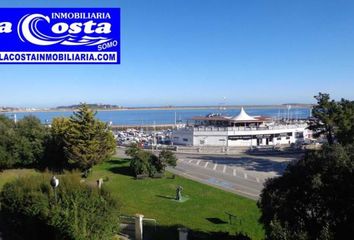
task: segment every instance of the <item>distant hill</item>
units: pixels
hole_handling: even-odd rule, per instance
[[[314,105],[315,104],[311,104],[295,103],[285,103],[281,105],[287,107],[289,105],[292,107],[307,108],[313,107]]]
[[[274,108],[287,108],[288,105],[291,105],[292,108],[311,108],[314,104],[291,103],[283,103],[285,104],[273,105],[240,105],[208,106],[174,106],[170,105],[166,106],[156,106],[134,107],[125,107],[116,105],[108,104],[87,104],[90,108],[98,110],[167,110],[190,109],[239,109],[242,107],[249,109],[259,108],[263,109]],[[75,105],[63,106],[59,106],[51,110],[73,110],[77,109],[80,105],[76,103]]]
[[[107,110],[112,109],[122,109],[123,107],[121,106],[109,104],[88,104],[86,105],[93,109],[98,109],[102,110],[107,109]],[[74,104],[76,105],[63,106],[59,106],[54,109],[56,109],[60,110],[67,109],[73,110],[79,108],[80,105],[78,104]]]
[[[0,107],[0,112],[8,112],[19,111],[20,109],[19,108],[11,107]]]

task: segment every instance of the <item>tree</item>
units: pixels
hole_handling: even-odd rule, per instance
[[[17,160],[13,154],[16,142],[15,138],[16,138],[15,132],[14,129],[15,126],[13,122],[8,118],[6,116],[0,115],[0,170],[2,170],[13,166]]]
[[[338,110],[336,122],[337,126],[336,137],[338,140],[338,142],[344,145],[354,143],[354,101],[344,100],[346,99],[341,99],[341,100],[338,104]]]
[[[16,143],[16,154],[18,154],[19,162],[18,164],[21,166],[27,166],[36,167],[43,157],[45,148],[44,143],[48,132],[45,126],[43,126],[38,118],[33,116],[27,116],[17,122],[15,129],[18,137]]]
[[[66,159],[64,150],[65,144],[65,135],[70,127],[70,123],[69,118],[59,117],[61,118],[54,118],[51,124],[50,133],[47,139],[45,144],[46,148],[45,153],[45,158],[41,166],[45,168],[49,167],[51,169],[56,171],[66,169],[70,167]]]
[[[159,159],[162,164],[164,170],[167,166],[170,166],[175,167],[177,164],[177,159],[175,155],[172,151],[166,150],[162,150],[159,155]]]
[[[28,116],[19,121],[15,124],[13,121],[6,117],[0,115],[0,169],[8,168],[13,166],[22,167],[36,167],[43,157],[45,140],[48,134],[48,130],[41,123],[39,119],[33,116]]]
[[[0,146],[0,171],[4,169],[11,168],[9,167],[13,166],[13,164],[11,156],[6,150],[3,146]]]
[[[132,144],[126,151],[127,155],[132,157],[130,164],[130,166],[135,175],[135,176],[140,175],[148,175],[152,177],[158,173],[164,173],[166,166],[176,166],[177,159],[174,154],[170,151],[164,150],[160,152],[159,156],[157,156],[151,152],[145,151],[139,148],[137,144]]]
[[[321,135],[325,135],[327,140],[329,144],[333,144],[334,142],[335,129],[336,123],[336,119],[338,119],[338,107],[337,103],[333,100],[331,100],[329,94],[323,93],[319,93],[319,95],[314,97],[317,101],[317,105],[313,106],[312,113],[313,117],[309,124],[309,129],[314,131],[314,136],[317,137]]]
[[[60,182],[57,192],[57,199],[54,196],[53,190],[49,183],[51,176],[47,174],[36,176],[21,178],[9,183],[5,184],[0,194],[1,212],[1,231],[6,239],[15,239],[19,240],[24,239],[30,240],[41,239],[94,240],[98,240],[102,239],[109,240],[118,232],[119,224],[119,205],[115,199],[111,197],[110,193],[103,188],[99,190],[80,183],[80,176],[76,173],[67,174],[59,176]]]
[[[136,152],[131,160],[130,165],[130,167],[135,175],[135,176],[142,175],[149,175],[151,176],[152,171],[154,171],[155,170],[151,169],[151,163],[153,158],[155,158],[157,157],[153,154],[149,152],[141,150],[140,150]]]
[[[309,129],[314,131],[315,138],[316,137],[323,135],[326,137],[328,144],[333,144],[335,141],[344,145],[350,144],[354,142],[354,101],[342,99],[338,102],[331,100],[329,94],[319,93],[319,95],[314,97],[317,99],[317,105],[312,109],[313,117],[309,123]]]
[[[77,112],[76,112],[69,118],[69,126],[64,135],[64,153],[69,165],[73,168],[77,168],[83,171],[87,171],[92,168],[92,166],[110,158],[116,152],[116,143],[113,135],[108,126],[95,118],[96,112],[90,110],[85,104],[81,104]]]
[[[313,118],[310,122],[310,127],[317,136],[322,135],[326,136],[328,144],[324,144],[320,150],[307,152],[304,158],[289,165],[281,177],[270,179],[266,182],[258,204],[262,212],[261,221],[264,225],[268,239],[344,239],[354,234],[354,189],[354,102],[342,99],[338,102],[331,100],[328,94],[320,93],[316,98],[318,103],[313,110]]]
[[[354,207],[353,203],[354,199],[354,149],[353,145],[342,146],[338,144],[326,145],[320,150],[308,152],[304,158],[289,165],[281,177],[273,178],[267,181],[261,195],[258,205],[261,209],[262,213],[260,221],[264,224],[268,239],[345,239],[349,236],[353,236],[354,232]]]
[[[177,163],[177,159],[173,152],[166,150],[162,150],[159,155],[158,157],[152,158],[150,163],[152,167],[156,172],[157,173],[164,173],[165,170],[167,166],[171,166],[175,167]]]
[[[133,158],[135,158],[136,157],[138,152],[141,151],[141,147],[140,149],[137,143],[133,143],[126,149],[125,154]]]

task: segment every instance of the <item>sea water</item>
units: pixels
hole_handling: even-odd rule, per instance
[[[115,125],[145,125],[174,124],[176,121],[185,123],[189,119],[195,116],[205,116],[211,113],[218,113],[229,116],[236,116],[240,111],[240,109],[228,109],[224,110],[212,109],[179,109],[177,110],[126,110],[104,111],[97,111],[97,118],[105,122]],[[311,109],[307,108],[293,108],[289,110],[282,108],[252,108],[248,109],[245,109],[248,114],[252,116],[265,116],[275,118],[281,118],[302,119],[309,118]],[[48,111],[44,112],[27,112],[5,113],[8,117],[13,117],[15,113],[18,120],[26,116],[32,115],[37,117],[44,123],[50,123],[54,117],[68,117],[72,115],[72,111]]]

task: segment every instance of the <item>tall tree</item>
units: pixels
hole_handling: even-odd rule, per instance
[[[16,134],[14,130],[15,125],[14,125],[13,121],[12,121],[8,118],[6,116],[0,115],[0,170],[2,170],[13,166],[17,160],[14,155],[14,151],[16,142]]]
[[[0,169],[16,166],[21,167],[36,167],[43,157],[44,151],[44,142],[48,132],[46,128],[41,123],[39,119],[33,116],[26,116],[15,124],[13,121],[6,117],[0,115]]]
[[[351,101],[343,99],[338,103],[338,110],[336,122],[337,126],[336,131],[336,139],[337,137],[339,143],[346,145],[349,144],[354,143],[354,101]]]
[[[15,155],[18,155],[19,160],[18,164],[21,166],[37,166],[43,157],[45,148],[44,143],[45,145],[45,140],[48,134],[48,130],[43,125],[37,117],[33,116],[27,116],[17,122],[15,129],[17,136]]]
[[[354,149],[353,145],[348,145],[344,147],[338,144],[326,145],[321,150],[317,151],[308,152],[304,159],[300,160],[289,165],[284,173],[281,177],[273,178],[267,181],[263,190],[258,204],[261,209],[262,213],[260,221],[264,224],[268,239],[295,239],[346,239],[350,236],[354,235],[354,165]]]
[[[338,104],[333,100],[331,100],[329,94],[323,93],[318,93],[320,94],[314,97],[317,101],[317,105],[313,106],[312,113],[313,117],[309,124],[309,129],[314,131],[314,136],[317,137],[324,134],[329,144],[334,144],[334,139],[336,124],[336,119],[338,119],[338,112],[339,114]]]
[[[331,100],[328,94],[320,93],[316,98],[318,103],[313,110],[313,118],[310,123],[310,128],[318,135],[325,135],[329,144],[324,144],[320,150],[308,151],[303,159],[289,164],[283,175],[279,177],[270,179],[266,182],[258,204],[262,212],[260,220],[264,225],[268,239],[336,239],[346,239],[354,234],[354,138],[354,102],[342,99],[338,102]]]
[[[337,102],[333,100],[331,100],[329,94],[319,93],[319,95],[314,97],[317,99],[317,105],[312,109],[313,117],[310,121],[309,125],[309,129],[313,130],[315,137],[321,136],[322,135],[326,137],[328,144],[332,144],[336,141],[337,142],[345,145],[350,144],[354,142],[354,101],[351,101],[343,99]]]
[[[46,141],[46,145],[45,158],[41,166],[45,168],[49,167],[51,169],[56,171],[64,169],[69,168],[68,162],[67,162],[64,150],[65,144],[65,136],[67,132],[70,127],[70,123],[69,118],[60,117],[53,119],[51,124],[50,133]]]
[[[88,105],[82,104],[77,111],[70,117],[69,126],[66,132],[64,140],[64,152],[69,164],[74,168],[78,168],[84,171],[90,170],[92,166],[110,158],[116,152],[116,143],[113,135],[107,124],[95,118],[96,112],[88,108]]]

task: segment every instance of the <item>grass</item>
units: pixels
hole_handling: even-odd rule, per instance
[[[128,160],[112,160],[95,167],[90,180],[93,181],[99,178],[108,178],[110,180],[104,184],[122,204],[122,213],[128,215],[142,214],[147,218],[152,218],[157,220],[158,224],[166,227],[182,225],[190,229],[197,230],[204,232],[227,232],[232,233],[241,232],[245,233],[253,239],[260,239],[264,238],[264,231],[258,221],[260,214],[255,201],[218,189],[184,178],[176,176],[173,180],[171,173],[167,173],[165,178],[159,179],[152,179],[136,180],[131,176]],[[190,199],[184,202],[177,202],[173,200],[175,196],[176,187],[180,185],[184,188],[182,194]],[[228,218],[225,212],[229,212],[240,218],[242,222],[234,225],[228,224]]]
[[[11,169],[9,170],[5,170],[1,172],[0,173],[0,189],[2,189],[3,185],[8,182],[20,177],[25,176],[40,174],[40,173],[32,169]]]
[[[95,184],[95,181],[100,178],[108,178],[109,180],[103,185],[111,191],[113,196],[119,200],[122,205],[121,213],[125,215],[134,215],[137,213],[143,214],[146,218],[156,219],[161,230],[159,237],[154,237],[153,240],[162,239],[176,239],[176,227],[181,225],[193,230],[201,232],[227,232],[233,234],[240,232],[247,234],[252,239],[264,239],[264,232],[262,226],[258,221],[260,214],[255,201],[206,185],[184,178],[176,176],[173,180],[171,173],[166,173],[166,177],[159,179],[152,179],[136,180],[131,176],[128,160],[111,160],[95,167],[92,174],[88,180],[90,184]],[[0,172],[0,190],[6,182],[8,182],[22,176],[41,174],[35,170],[27,169],[16,169]],[[228,218],[225,212],[229,212],[240,218],[242,222],[231,226],[228,222]],[[175,196],[177,186],[183,186],[182,195],[188,200],[180,202],[173,200]]]

